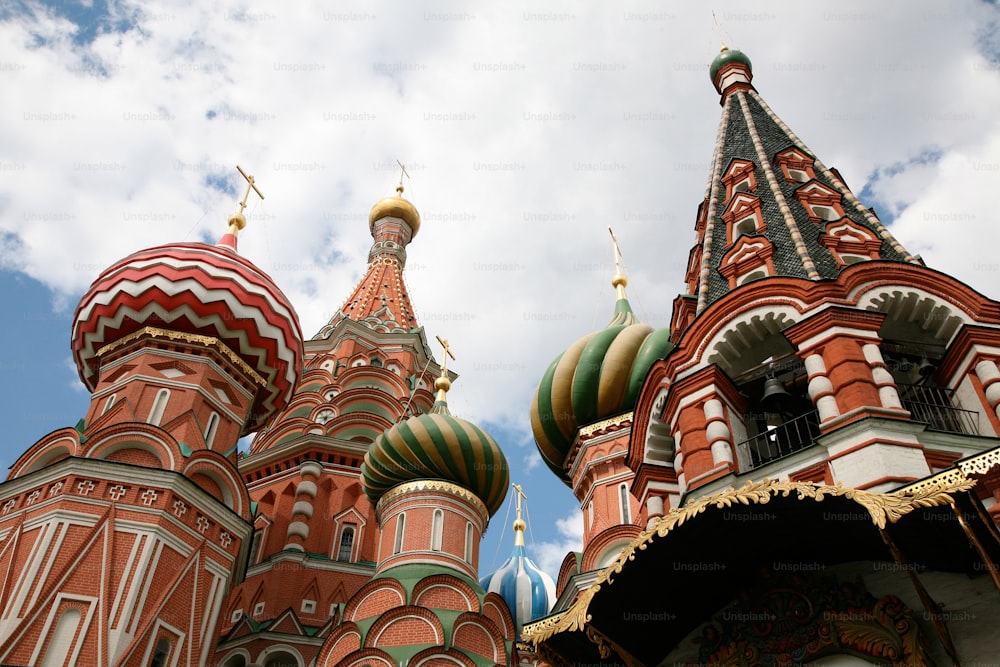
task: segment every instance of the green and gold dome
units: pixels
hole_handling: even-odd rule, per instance
[[[398,423],[378,437],[369,448],[361,468],[362,486],[371,503],[375,506],[383,494],[399,484],[420,480],[444,480],[458,485],[472,492],[482,501],[491,516],[501,507],[510,483],[508,464],[502,451],[494,439],[476,425],[452,415],[447,408],[446,395],[451,383],[444,372],[435,382],[436,402],[429,412]]]
[[[637,320],[625,295],[626,277],[618,273],[612,282],[617,292],[617,300],[613,317],[606,328],[581,338],[553,361],[546,371],[535,393],[531,408],[531,423],[536,444],[543,459],[550,469],[566,483],[571,483],[564,465],[579,427],[633,410],[644,380],[653,363],[667,354],[672,348],[669,329],[656,329]]]

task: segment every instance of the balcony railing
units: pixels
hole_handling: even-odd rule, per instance
[[[927,423],[930,429],[948,432],[972,435],[978,435],[978,412],[954,407],[954,390],[933,386],[897,384],[898,390],[903,407],[910,412],[912,420]]]
[[[738,444],[737,449],[742,472],[748,472],[776,459],[802,450],[812,445],[821,433],[817,411],[812,411],[770,429]]]

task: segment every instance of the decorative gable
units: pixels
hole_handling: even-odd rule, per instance
[[[872,231],[846,218],[840,221],[828,224],[825,232],[819,239],[820,243],[830,251],[834,256],[841,267],[863,261],[878,259],[881,250],[882,242]]]
[[[819,223],[823,221],[833,221],[843,219],[845,214],[841,201],[842,194],[815,180],[813,180],[795,190],[795,196],[806,211],[810,221],[814,223]]]
[[[738,240],[734,246],[722,258],[719,272],[728,280],[730,288],[734,288],[749,281],[774,274],[773,257],[774,247],[766,238],[758,237],[751,238],[744,236]]]
[[[699,244],[693,247],[689,254],[689,258],[687,268],[685,275],[685,282],[688,286],[689,291],[693,293],[697,286],[697,280],[700,274],[703,250],[701,245]]]
[[[296,636],[301,636],[305,634],[303,627],[292,609],[287,609],[278,616],[271,625],[267,628],[269,632],[273,632],[278,633]]]
[[[750,234],[759,234],[766,231],[766,226],[761,210],[761,201],[757,196],[745,193],[737,193],[727,206],[721,217],[726,226],[726,246],[733,244],[739,237]]]
[[[796,147],[792,147],[779,152],[775,158],[775,161],[781,170],[786,180],[791,183],[804,183],[809,181],[815,179],[814,163],[814,159]]]
[[[755,165],[750,161],[734,158],[731,162],[721,178],[721,182],[726,188],[725,200],[729,201],[732,196],[736,193],[743,192],[755,192],[757,189],[757,183],[755,175]]]

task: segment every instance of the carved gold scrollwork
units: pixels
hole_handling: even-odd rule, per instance
[[[889,493],[880,493],[846,487],[825,485],[809,482],[778,481],[767,479],[749,483],[737,489],[728,489],[675,509],[657,520],[623,549],[619,557],[599,575],[594,584],[581,595],[571,607],[561,614],[525,626],[522,637],[536,647],[555,635],[564,632],[584,631],[591,618],[587,608],[602,585],[610,585],[628,562],[634,560],[637,551],[645,550],[654,539],[666,537],[672,530],[711,508],[727,508],[736,505],[766,504],[776,496],[787,497],[794,493],[800,500],[809,499],[819,502],[828,497],[842,497],[852,500],[867,510],[875,526],[883,530],[888,523],[893,523],[916,509],[950,504],[953,499],[951,494],[969,491],[977,482],[966,477],[960,470],[954,469],[959,475],[937,475],[920,483]]]

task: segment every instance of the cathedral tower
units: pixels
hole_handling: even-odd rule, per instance
[[[705,198],[699,207],[686,278],[687,291],[676,299],[672,324],[677,349],[655,365],[638,410],[629,465],[677,472],[678,487],[666,495],[641,482],[634,493],[645,502],[659,496],[667,507],[676,507],[685,498],[765,476],[843,484],[882,491],[919,479],[983,448],[976,436],[997,434],[995,407],[985,395],[994,359],[969,355],[975,347],[969,340],[992,326],[986,299],[956,280],[926,267],[902,247],[873,211],[860,202],[836,170],[826,166],[777,115],[754,88],[750,59],[739,50],[725,49],[709,70],[723,109]]]
[[[450,414],[445,396],[451,385],[445,363],[450,353],[447,341],[441,341],[445,349],[441,373],[435,382],[436,400],[430,412],[406,419],[385,432],[371,445],[362,468],[362,486],[375,509],[380,535],[376,576],[349,600],[316,661],[318,667],[349,665],[388,667],[404,664],[516,665],[515,625],[503,597],[484,591],[476,580],[481,534],[503,501],[509,484],[508,464],[495,440],[478,426]]]
[[[302,364],[301,334],[294,310],[272,280],[236,251],[238,231],[244,226],[245,196],[219,244],[183,243],[142,250],[114,264],[96,279],[77,307],[71,344],[79,375],[93,397],[86,417],[74,428],[57,429],[18,458],[0,494],[0,660],[3,664],[38,665],[86,664],[103,665],[207,664],[213,652],[217,623],[228,589],[242,578],[250,545],[252,506],[236,466],[237,438],[264,425],[287,404]],[[247,196],[256,186],[248,175]]]
[[[225,665],[296,659],[306,665],[314,659],[339,610],[376,572],[380,535],[374,506],[362,490],[361,468],[370,444],[406,416],[427,413],[435,400],[430,388],[441,369],[433,359],[423,329],[418,325],[403,276],[407,247],[420,229],[420,215],[398,186],[396,195],[379,200],[370,210],[369,227],[373,240],[364,276],[331,319],[305,346],[304,370],[288,404],[270,425],[256,434],[248,455],[239,460],[239,470],[256,510],[247,577],[230,595],[221,622],[219,655]]]
[[[836,170],[826,166],[769,107],[754,87],[750,59],[740,51],[725,49],[710,66],[710,78],[721,97],[722,113],[704,199],[698,207],[684,293],[675,299],[670,338],[676,345],[648,368],[635,405],[625,464],[635,473],[630,490],[647,510],[647,525],[569,605],[557,605],[556,614],[525,627],[524,634],[543,658],[573,664],[731,664],[854,663],[963,664],[998,654],[989,621],[998,615],[1000,538],[995,521],[1000,473],[1000,304],[947,275],[927,267],[903,248],[873,211],[859,201]]]

